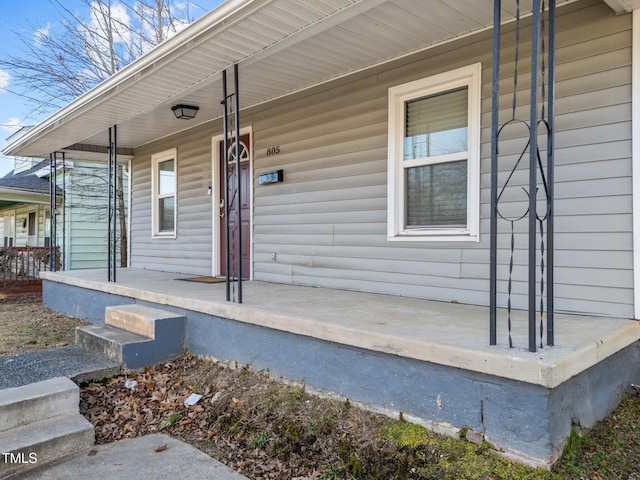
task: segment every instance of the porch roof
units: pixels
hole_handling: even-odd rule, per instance
[[[12,140],[3,152],[8,155],[45,158],[54,151],[66,151],[69,159],[86,157],[91,150],[100,153],[108,141],[108,128],[118,125],[118,147],[132,149],[221,117],[222,73],[235,63],[239,64],[240,109],[246,109],[459,38],[491,28],[493,20],[493,0],[431,0],[427,10],[423,0],[228,0],[219,7],[22,135]],[[171,112],[171,105],[188,104],[201,107],[193,121],[177,120]],[[639,0],[605,0],[619,12],[630,10]],[[502,18],[505,22],[514,19],[516,4],[503,2]],[[531,0],[522,0],[521,12],[531,11]],[[571,3],[577,0],[557,0],[558,5]]]
[[[225,283],[211,284],[183,281],[191,275],[127,268],[118,270],[118,283],[106,282],[105,270],[80,270],[64,272],[41,272],[40,277],[45,280],[127,297],[161,306],[166,305],[344,345],[410,358],[552,388],[559,385],[640,339],[640,321],[556,315],[555,330],[556,346],[541,348],[533,354],[527,350],[527,312],[513,311],[513,341],[516,348],[508,348],[508,340],[506,312],[500,312],[497,346],[489,346],[488,308],[383,295],[253,281],[244,283],[244,303],[240,304],[225,301]]]
[[[34,192],[12,188],[0,187],[0,211],[7,209],[14,208],[19,205],[28,204],[47,204],[49,200],[49,194],[33,193]]]

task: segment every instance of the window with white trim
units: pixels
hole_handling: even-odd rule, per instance
[[[388,200],[388,236],[390,240],[448,241],[466,240],[477,241],[479,228],[479,181],[481,89],[481,65],[479,63],[394,87],[389,89]]]
[[[152,235],[156,237],[166,237],[175,238],[176,234],[177,178],[177,149],[173,149],[152,155]]]

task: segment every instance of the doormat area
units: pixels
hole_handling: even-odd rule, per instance
[[[203,283],[222,283],[226,282],[226,278],[215,277],[209,276],[200,276],[198,277],[180,278],[176,280]],[[231,280],[232,282],[235,280]]]

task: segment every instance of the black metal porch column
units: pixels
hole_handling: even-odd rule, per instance
[[[50,161],[49,165],[50,169],[49,182],[49,204],[50,224],[49,267],[50,271],[57,271],[57,253],[56,249],[57,243],[56,215],[57,199],[57,180],[56,176],[57,168],[57,152],[50,154]]]
[[[223,183],[224,193],[224,202],[225,234],[225,263],[226,295],[226,300],[230,301],[231,297],[230,290],[231,273],[229,268],[230,264],[230,246],[229,223],[229,215],[230,211],[229,207],[228,176],[228,159],[227,155],[228,145],[228,104],[227,81],[227,70],[222,71],[222,77],[223,99],[221,103],[223,106],[223,150],[219,160],[223,163],[223,171],[224,179]]]
[[[547,105],[548,109],[547,116],[548,133],[547,146],[547,174],[548,196],[548,212],[546,237],[547,243],[547,337],[547,345],[554,346],[554,313],[555,309],[554,300],[554,195],[555,128],[554,116],[555,108],[555,71],[556,63],[555,20],[556,0],[549,0],[548,35],[548,100]]]
[[[117,137],[117,126],[115,125],[108,130],[108,140],[109,144],[108,149],[108,230],[107,234],[108,242],[107,266],[109,282],[116,282],[117,238]]]
[[[491,177],[490,234],[490,345],[496,345],[497,341],[497,226],[498,164],[498,134],[499,112],[499,89],[500,55],[501,13],[501,0],[494,0],[494,17],[492,67],[492,114],[491,137]]]
[[[230,220],[231,210],[231,204],[235,199],[236,230],[235,241],[233,245],[238,256],[236,266],[238,270],[236,278],[237,282],[237,303],[242,303],[243,299],[242,284],[243,280],[242,275],[242,220],[241,187],[240,131],[239,102],[238,64],[234,64],[234,90],[233,94],[228,94],[227,71],[222,71],[222,79],[223,99],[221,103],[223,107],[223,151],[220,159],[223,163],[224,213],[225,220],[226,300],[231,302],[231,272],[232,268]],[[230,185],[229,178],[229,158],[228,154],[230,134],[235,136],[234,148],[236,185]],[[229,110],[231,97],[233,97],[233,128],[229,129]],[[231,196],[228,189],[235,186],[235,190]],[[235,302],[235,288],[233,288],[233,299]]]
[[[61,265],[61,269],[65,271],[66,255],[66,157],[65,152],[62,152],[62,240]]]
[[[491,202],[490,237],[490,345],[496,345],[497,338],[498,219],[505,220],[511,227],[511,247],[507,286],[507,323],[509,335],[509,346],[512,346],[511,325],[513,272],[518,267],[514,265],[514,253],[516,246],[515,224],[526,219],[527,227],[527,282],[528,350],[535,353],[537,346],[537,315],[539,314],[539,339],[541,348],[546,319],[547,345],[554,345],[554,242],[553,209],[555,54],[555,0],[550,0],[548,9],[544,8],[547,0],[533,0],[531,23],[531,68],[529,94],[529,119],[520,119],[516,117],[520,28],[520,0],[516,0],[515,50],[511,118],[500,124],[499,88],[500,72],[501,0],[494,0],[491,151]],[[504,171],[508,175],[503,184],[499,185],[499,148],[501,131],[508,126],[523,126],[528,129],[527,142],[515,164]],[[511,191],[524,190],[526,197],[526,210],[521,214],[506,214],[501,212],[501,196],[510,187]],[[513,177],[521,162],[525,165],[528,158],[528,182],[526,186],[517,184]],[[546,164],[542,160],[539,145],[541,139],[547,141]]]
[[[540,0],[533,0],[531,67],[531,80],[530,93],[531,91],[529,134],[529,182],[528,195],[529,199],[528,218],[528,230],[529,234],[528,243],[528,329],[529,351],[536,352],[536,272],[537,268],[536,261],[537,201],[537,147],[538,127],[538,71],[540,31]]]
[[[239,104],[239,88],[238,65],[237,62],[234,66],[234,98],[235,146],[236,168],[236,192],[237,198],[236,202],[237,208],[237,239],[238,245],[237,249],[238,257],[238,303],[242,303],[243,260],[242,259],[242,216],[241,173],[240,143]]]

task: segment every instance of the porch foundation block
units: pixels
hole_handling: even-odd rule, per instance
[[[401,412],[425,421],[424,425],[465,428],[484,435],[485,440],[507,457],[532,466],[548,468],[560,458],[564,444],[575,424],[589,429],[615,409],[632,380],[640,376],[640,343],[636,343],[555,388],[551,388],[378,352],[340,345],[302,336],[189,312],[189,333],[186,346],[193,353],[238,361],[257,370],[268,369],[274,378],[282,377],[307,384],[324,391],[334,392],[378,410],[380,405],[390,413]]]
[[[425,425],[444,426],[446,431],[464,428],[483,435],[501,454],[534,466],[549,468],[559,457],[574,424],[589,428],[610,413],[619,403],[630,383],[640,383],[640,342],[635,341],[556,385],[548,386],[402,356],[395,354],[357,347],[178,307],[167,303],[153,303],[139,298],[123,296],[65,283],[45,280],[43,284],[43,302],[52,309],[75,315],[83,311],[83,318],[90,320],[103,317],[106,304],[138,303],[183,315],[186,319],[186,334],[183,346],[196,354],[249,365],[256,370],[268,369],[273,377],[304,383],[318,390],[336,393],[376,410],[391,413],[403,412],[406,418],[417,418]]]

